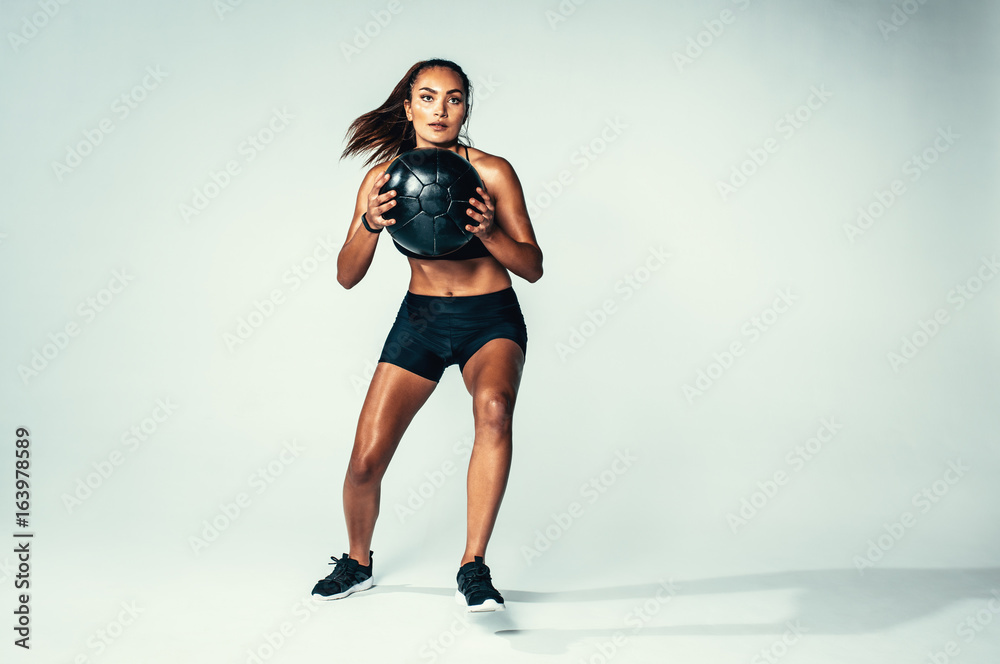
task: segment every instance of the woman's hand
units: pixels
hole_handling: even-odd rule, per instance
[[[368,196],[368,206],[365,218],[369,226],[376,230],[381,230],[381,228],[395,223],[394,220],[383,219],[382,214],[396,205],[396,201],[392,200],[396,194],[395,190],[390,190],[382,194],[378,194],[379,190],[389,180],[390,176],[387,171],[376,179]]]
[[[465,229],[473,233],[481,239],[490,236],[494,229],[494,222],[495,208],[491,198],[487,192],[482,187],[477,187],[476,190],[482,197],[483,201],[473,198],[468,199],[471,207],[466,213],[479,224],[475,225],[471,222],[465,226]]]

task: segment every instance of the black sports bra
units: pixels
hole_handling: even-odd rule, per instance
[[[399,252],[408,257],[417,258],[425,260],[463,260],[484,257],[491,255],[489,251],[478,237],[474,237],[460,248],[450,253],[438,256],[425,256],[410,251],[406,249],[393,239],[393,243]],[[469,160],[467,146],[463,146],[466,150],[466,159]]]

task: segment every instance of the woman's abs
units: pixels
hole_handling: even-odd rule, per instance
[[[490,293],[502,290],[512,285],[509,273],[494,257],[485,257],[458,261],[425,261],[408,257],[411,268],[411,275],[408,290],[416,294],[436,296],[463,296]]]

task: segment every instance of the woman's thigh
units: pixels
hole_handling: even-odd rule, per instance
[[[521,379],[525,357],[520,345],[513,340],[506,338],[496,338],[489,341],[473,354],[464,367],[462,375],[467,389],[473,398],[473,411],[477,426],[483,424],[508,424],[512,415]]]
[[[378,362],[360,414],[351,460],[352,470],[368,478],[373,475],[378,478],[383,474],[400,440],[416,413],[429,397],[438,383],[386,362]]]

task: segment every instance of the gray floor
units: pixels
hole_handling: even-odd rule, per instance
[[[377,557],[375,588],[335,602],[314,602],[307,593],[324,566],[306,563],[306,552],[257,547],[241,558],[236,535],[197,567],[164,554],[148,560],[145,570],[132,553],[117,561],[80,559],[76,571],[68,571],[65,556],[41,555],[38,569],[61,569],[37,590],[33,652],[10,661],[83,661],[137,664],[167,662],[455,662],[696,662],[705,664],[776,661],[822,663],[951,662],[994,664],[1000,656],[1000,626],[993,623],[1000,608],[1000,569],[925,569],[819,570],[683,579],[654,575],[646,581],[621,583],[623,568],[594,566],[586,578],[547,578],[546,584],[517,582],[516,565],[493,562],[493,575],[508,605],[506,612],[468,615],[455,601],[449,564],[433,565],[418,550]],[[265,559],[274,564],[264,572]]]

